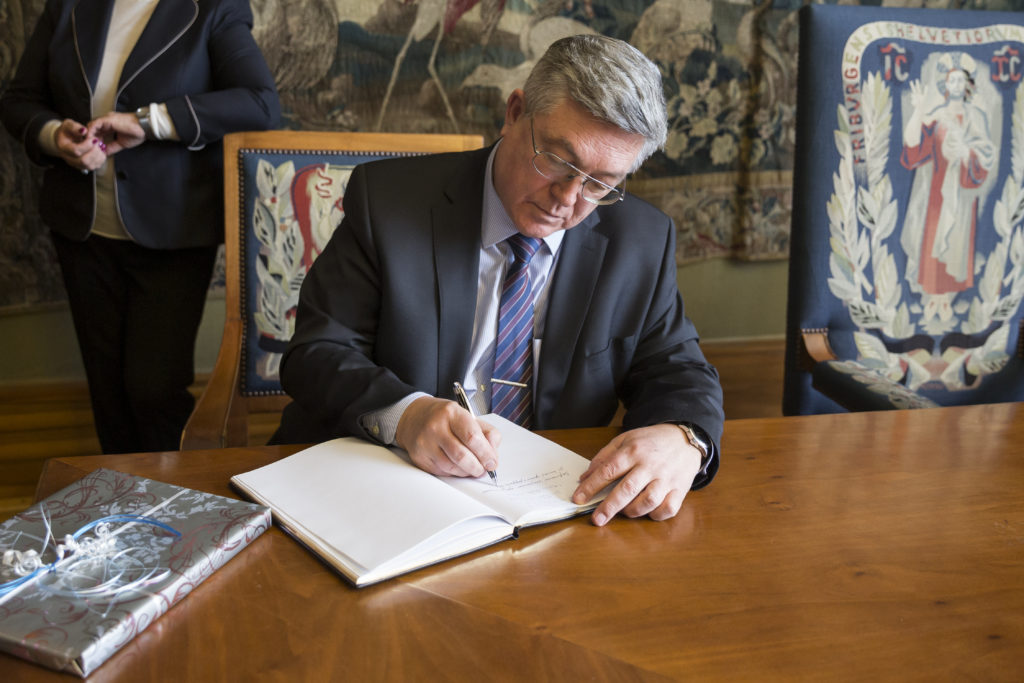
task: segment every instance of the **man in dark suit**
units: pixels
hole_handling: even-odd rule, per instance
[[[624,179],[664,142],[667,126],[659,71],[629,44],[600,36],[578,36],[556,42],[536,65],[524,88],[509,96],[500,142],[481,151],[381,161],[355,169],[344,198],[345,218],[303,282],[294,335],[281,363],[282,384],[295,401],[286,409],[275,441],[299,443],[352,434],[403,447],[418,466],[437,475],[479,476],[498,467],[498,434],[453,401],[453,382],[464,383],[476,411],[500,413],[512,402],[511,419],[539,430],[608,424],[622,400],[625,431],[598,453],[573,497],[581,503],[615,480],[619,482],[592,517],[599,526],[618,513],[663,519],[676,515],[688,490],[708,483],[716,471],[723,418],[719,377],[700,352],[696,330],[685,316],[676,281],[674,224],[664,213],[619,189]],[[502,331],[506,309],[500,286],[523,243],[529,244],[529,314],[520,379],[504,375]]]

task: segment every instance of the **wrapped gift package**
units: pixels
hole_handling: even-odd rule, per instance
[[[0,649],[41,665],[86,676],[272,525],[269,508],[106,469],[99,469],[0,525]]]

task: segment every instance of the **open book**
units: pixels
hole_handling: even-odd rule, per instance
[[[480,418],[497,427],[502,435],[496,484],[485,475],[479,478],[436,477],[415,467],[402,449],[384,447],[351,437],[325,442],[258,469],[232,477],[231,482],[248,497],[272,509],[272,516],[283,528],[358,586],[368,585],[517,536],[519,527],[556,521],[594,509],[607,492],[579,507],[570,498],[589,463],[585,458],[494,414]]]

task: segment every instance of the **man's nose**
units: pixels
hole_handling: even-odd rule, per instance
[[[551,182],[552,190],[552,194],[558,199],[559,203],[566,206],[574,204],[579,197],[584,179],[580,176],[570,176],[560,180]]]

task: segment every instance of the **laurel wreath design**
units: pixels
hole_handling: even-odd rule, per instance
[[[868,73],[862,86],[861,114],[863,118],[864,182],[858,187],[855,171],[851,127],[848,112],[842,103],[837,106],[838,125],[833,137],[840,159],[837,172],[833,174],[833,192],[827,205],[831,244],[829,290],[844,303],[857,329],[853,334],[860,363],[894,382],[906,382],[908,389],[915,390],[932,377],[919,353],[891,353],[871,329],[894,339],[907,339],[918,331],[907,302],[903,300],[900,276],[886,241],[896,229],[900,211],[887,170],[893,109],[891,91],[879,73]],[[1024,87],[1017,88],[1012,117],[1011,173],[994,208],[994,226],[1000,239],[985,261],[975,296],[960,329],[969,334],[986,330],[993,321],[1001,323],[982,346],[950,359],[940,378],[947,389],[966,389],[965,372],[977,377],[1001,371],[1010,357],[1007,351],[1010,327],[1005,324],[1016,312],[1024,298],[1024,229],[1020,224],[1024,214]]]
[[[890,405],[897,409],[914,409],[938,407],[938,404],[900,384],[887,381],[879,374],[872,370],[865,368],[863,364],[855,361],[840,361],[828,361],[828,365],[838,372],[848,375],[874,393],[885,395]]]
[[[290,193],[295,171],[294,162],[288,161],[276,167],[264,159],[259,159],[255,179],[258,194],[253,206],[252,224],[253,234],[261,246],[255,255],[255,268],[259,289],[252,319],[259,334],[277,340],[289,341],[294,331],[294,317],[287,314],[298,305],[299,290],[306,273],[301,258],[304,246],[304,241],[295,216]],[[280,359],[279,353],[262,354],[260,366],[255,370],[262,378],[277,378]]]
[[[259,304],[254,318],[260,331],[280,339],[290,339],[293,328],[292,322],[283,318],[282,314],[298,304],[298,293],[305,275],[301,257],[304,245],[302,235],[294,216],[290,193],[295,171],[293,162],[287,161],[276,168],[264,159],[259,159],[256,177],[259,199],[256,203],[253,218],[254,235],[263,247],[256,260],[256,270],[261,289]]]

